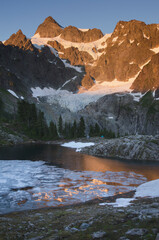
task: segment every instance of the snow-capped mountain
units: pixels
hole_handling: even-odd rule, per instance
[[[25,98],[35,102],[40,109],[44,111],[48,121],[53,120],[57,121],[60,114],[67,121],[71,121],[79,115],[83,115],[87,121],[98,122],[100,126],[113,129],[115,133],[126,134],[140,132],[155,133],[154,122],[151,125],[152,119],[158,119],[159,79],[159,24],[155,24],[147,25],[143,22],[134,20],[128,22],[124,21],[118,22],[113,33],[104,35],[99,29],[80,29],[74,26],[62,27],[52,17],[48,17],[38,27],[33,37],[29,40],[20,30],[4,42],[0,44],[0,82],[1,88],[7,89],[14,97],[21,98]],[[153,101],[145,110],[139,101],[150,89],[153,93]],[[145,126],[142,129],[143,118]],[[126,129],[124,123],[130,126]],[[107,109],[105,113],[103,106]],[[151,119],[147,120],[146,115]],[[134,127],[134,120],[137,127]],[[128,109],[132,114],[128,114]],[[94,117],[90,119],[90,114]]]
[[[138,79],[138,78],[140,74],[140,79],[145,66],[151,62],[152,56],[159,53],[159,25],[155,24],[147,25],[143,22],[135,20],[127,22],[121,21],[117,24],[113,33],[103,35],[99,29],[80,29],[70,26],[63,29],[52,17],[48,17],[38,28],[31,40],[34,45],[37,46],[47,45],[56,49],[60,58],[69,60],[72,66],[81,65],[85,66],[86,74],[82,81],[82,86],[88,89],[94,85],[96,80],[99,88],[99,83],[104,82],[112,82],[112,88],[114,85],[114,81],[128,82],[132,81],[129,79]],[[159,82],[150,85],[145,78],[142,81],[143,88],[138,86],[138,80],[131,86],[131,89],[137,91],[146,91],[154,88],[152,87],[158,88]],[[154,78],[156,78],[156,73],[153,72]]]

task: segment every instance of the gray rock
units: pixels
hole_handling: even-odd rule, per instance
[[[118,239],[120,240],[129,240],[127,237],[123,236]]]
[[[141,135],[136,135],[134,136],[124,137],[113,139],[111,139],[100,142],[93,146],[84,148],[80,152],[96,156],[111,157],[117,157],[123,159],[132,160],[130,159],[143,160],[152,160],[159,161],[159,139],[159,135],[154,136],[150,136],[146,135],[145,136]],[[151,143],[155,143],[157,142],[158,144],[154,144],[150,147]]]
[[[87,223],[82,223],[80,227],[81,230],[85,231],[89,226],[89,224]]]
[[[78,229],[73,227],[74,228],[72,228],[68,226],[66,228],[65,226],[65,231],[68,231],[73,233],[74,232],[80,231]]]
[[[126,235],[137,236],[142,236],[146,234],[148,232],[147,229],[143,229],[136,228],[132,229],[131,229],[126,232]]]
[[[44,236],[39,236],[37,237],[31,238],[28,240],[39,240],[44,239]]]
[[[80,231],[76,228],[70,228],[70,232],[73,232],[71,233],[75,232]]]
[[[159,240],[159,233],[158,233],[155,240]]]
[[[98,239],[103,237],[106,236],[106,232],[102,231],[97,231],[99,232],[94,232],[92,235],[93,239]]]
[[[158,229],[157,228],[153,228],[152,231],[155,235],[156,234],[158,233]]]

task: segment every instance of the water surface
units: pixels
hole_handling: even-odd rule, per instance
[[[159,164],[155,163],[150,163],[123,161],[99,158],[78,153],[71,149],[62,147],[56,145],[35,144],[31,145],[25,145],[10,147],[1,147],[0,149],[0,213],[33,208],[38,208],[48,206],[56,206],[75,203],[101,197],[111,196],[118,193],[128,192],[135,189],[140,184],[148,180],[151,180],[159,178]]]

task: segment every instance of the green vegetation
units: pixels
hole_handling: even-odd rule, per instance
[[[23,100],[24,101],[18,102],[18,108],[17,119],[20,124],[20,128],[21,132],[22,132],[29,137],[36,140],[53,140],[58,138],[58,136],[56,126],[53,122],[50,122],[50,125],[48,126],[45,119],[44,114],[42,111],[36,109],[36,108],[35,104],[30,104],[27,102]]]
[[[73,124],[69,122],[64,122],[61,115],[58,120],[57,125],[55,122],[51,121],[49,125],[47,123],[45,118],[44,113],[36,108],[35,104],[27,102],[23,100],[22,101],[18,101],[17,106],[17,112],[13,114],[9,114],[4,111],[4,105],[2,100],[0,97],[0,126],[4,125],[3,127],[5,132],[9,134],[17,135],[21,134],[26,137],[30,139],[37,140],[42,140],[47,141],[56,140],[60,138],[64,139],[68,139],[85,138],[87,133],[91,137],[98,137],[102,136],[106,138],[112,138],[116,135],[111,131],[106,130],[108,129],[101,129],[97,123],[86,128],[86,124],[84,118],[80,117],[79,121],[74,120]],[[4,143],[4,138],[0,140]],[[6,124],[8,124],[6,129]],[[10,129],[8,133],[8,129]]]
[[[94,125],[90,125],[89,130],[90,128],[89,132],[89,136],[91,137],[95,137],[102,136],[106,138],[115,138],[115,133],[110,130],[105,129],[107,128],[101,129],[97,123],[93,126]]]

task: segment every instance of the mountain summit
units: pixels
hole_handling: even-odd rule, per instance
[[[36,35],[37,33],[41,36],[39,37],[46,38],[52,38],[60,35],[62,31],[63,28],[50,16],[46,18],[43,23],[39,25],[35,33]]]
[[[4,42],[4,45],[8,45],[17,46],[20,48],[24,49],[25,50],[29,50],[33,51],[35,49],[30,40],[31,39],[27,39],[25,35],[23,33],[21,29],[19,29],[16,33],[12,34],[9,39]]]

